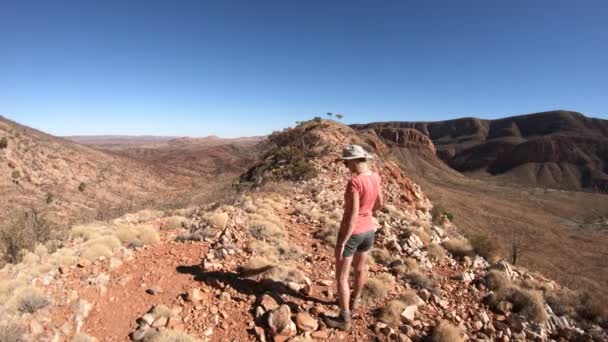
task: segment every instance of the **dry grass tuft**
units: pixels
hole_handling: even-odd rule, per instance
[[[98,260],[102,256],[107,258],[113,255],[112,250],[107,246],[103,244],[99,243],[95,243],[91,244],[83,245],[82,250],[81,256],[86,259],[92,261]]]
[[[513,285],[511,285],[500,289],[489,297],[489,305],[495,309],[501,301],[507,301],[512,303],[514,312],[521,314],[530,320],[541,323],[547,321],[547,314],[544,308],[544,300],[542,295],[539,291],[525,290]]]
[[[277,261],[266,257],[258,256],[254,256],[246,263],[240,267],[239,272],[242,277],[258,277],[284,283],[289,282],[302,283],[304,280],[304,274],[296,268],[287,264],[277,264]]]
[[[166,230],[171,230],[181,228],[185,228],[189,221],[186,217],[180,216],[169,216],[171,217],[164,218],[161,225],[161,229]]]
[[[95,338],[85,333],[80,332],[78,333],[77,333],[72,337],[71,342],[95,342],[99,341]]]
[[[435,327],[431,336],[431,342],[465,342],[464,336],[464,332],[459,328],[447,321],[443,320]]]
[[[25,327],[20,324],[12,322],[7,322],[5,323],[0,323],[0,341],[5,342],[22,342],[26,341],[24,336],[26,333]]]
[[[501,271],[495,270],[491,270],[486,274],[485,279],[486,284],[487,288],[493,291],[498,290],[502,288],[508,287],[511,283],[509,279],[505,273]]]
[[[368,304],[372,302],[383,298],[387,296],[388,292],[394,287],[395,283],[395,278],[391,275],[387,273],[381,273],[375,277],[368,280],[362,289],[361,298],[363,302]]]
[[[449,252],[456,258],[461,259],[468,255],[470,257],[475,255],[473,248],[467,239],[451,239],[443,243],[443,247]]]
[[[446,256],[446,252],[444,248],[440,245],[435,243],[428,245],[427,251],[428,255],[432,260],[439,261],[445,258]]]
[[[415,288],[420,289],[426,289],[430,291],[435,292],[436,291],[434,282],[429,277],[422,273],[418,271],[408,272],[405,277],[410,285]]]
[[[211,225],[220,229],[224,229],[226,226],[229,220],[229,216],[227,213],[221,212],[215,212],[207,215],[206,218],[207,222]]]
[[[334,222],[321,226],[321,228],[314,233],[313,236],[318,239],[326,243],[331,246],[335,246],[337,241],[337,230],[338,224]]]
[[[27,287],[17,289],[12,299],[13,303],[15,309],[22,313],[29,313],[31,314],[49,305],[50,303],[48,299],[39,289],[32,287]]]
[[[398,326],[401,322],[401,314],[406,307],[408,307],[406,303],[400,300],[392,300],[380,310],[377,317],[380,321],[390,325],[394,327]]]
[[[150,340],[150,342],[197,342],[198,340],[190,335],[184,332],[180,332],[171,330],[163,330],[158,334],[154,335]]]
[[[154,227],[150,225],[141,225],[136,228],[136,229],[138,236],[137,235],[138,240],[145,244],[152,244],[157,242],[160,241],[160,236],[158,230]]]
[[[261,240],[265,240],[269,242],[277,242],[286,238],[287,235],[283,229],[272,222],[255,220],[249,222],[249,232],[256,238]]]
[[[483,257],[491,263],[500,260],[500,246],[497,240],[486,235],[476,235],[469,237],[469,241],[475,253]]]
[[[136,217],[138,222],[148,221],[156,219],[161,218],[166,214],[162,211],[158,210],[145,209],[139,211],[135,213],[135,217]]]
[[[390,252],[385,249],[375,248],[374,248],[370,251],[370,255],[375,262],[382,265],[386,265],[391,262],[394,258],[390,253]]]
[[[399,295],[399,299],[407,305],[412,305],[417,304],[417,302],[418,296],[416,291],[412,289],[406,289]]]

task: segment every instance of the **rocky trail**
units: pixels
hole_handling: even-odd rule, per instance
[[[342,194],[347,178],[345,169],[334,161],[341,145],[352,142],[367,145],[381,156],[383,144],[373,136],[360,135],[343,125],[310,123],[300,126],[295,139],[279,135],[283,148],[311,140],[309,163],[303,166],[299,160],[282,161],[298,155],[298,150],[273,151],[241,180],[263,184],[241,193],[236,198],[186,212],[127,215],[112,222],[73,228],[71,238],[65,247],[51,253],[41,248],[28,256],[23,264],[10,266],[0,272],[5,277],[23,281],[12,285],[8,302],[14,306],[0,306],[0,313],[13,313],[12,319],[18,319],[25,340],[40,341],[348,341],[534,341],[557,340],[602,341],[607,335],[600,322],[586,321],[566,310],[555,312],[551,294],[564,294],[567,289],[541,275],[514,267],[503,260],[491,263],[475,253],[473,248],[446,218],[439,223],[432,221],[432,204],[417,185],[407,178],[392,161],[382,158],[376,161],[375,170],[381,174],[387,206],[377,216],[376,245],[370,254],[369,277],[362,294],[362,306],[353,312],[353,327],[348,333],[327,328],[322,321],[322,315],[337,315],[333,248],[336,230],[342,211]],[[7,333],[12,321],[4,318],[0,322],[0,342]],[[25,296],[16,284],[34,286],[37,296]],[[302,179],[288,179],[295,174],[313,170],[314,174]],[[33,305],[34,298],[51,298],[40,305]],[[49,266],[32,273],[31,268],[40,263]]]

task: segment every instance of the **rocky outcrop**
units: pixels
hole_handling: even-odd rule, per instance
[[[585,189],[604,192],[608,191],[608,121],[586,117],[580,113],[564,111],[553,111],[505,118],[496,120],[485,120],[474,118],[466,118],[436,122],[386,122],[361,125],[352,125],[352,127],[363,132],[372,130],[389,145],[412,147],[425,146],[425,142],[406,130],[416,130],[432,140],[437,150],[437,156],[454,169],[461,172],[477,171],[482,170],[496,176],[502,176],[521,183],[550,187],[578,190]]]

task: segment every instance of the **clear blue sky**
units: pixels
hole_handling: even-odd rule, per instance
[[[347,123],[394,120],[432,121],[467,116],[491,118],[555,109],[568,109],[607,119],[608,113],[608,1],[486,1],[329,1],[325,0],[237,1],[133,1],[15,1],[0,1],[0,114],[53,134],[108,134],[203,135],[238,136],[264,134],[329,111],[343,113]]]

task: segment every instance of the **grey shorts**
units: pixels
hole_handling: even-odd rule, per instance
[[[375,231],[371,229],[371,231],[359,234],[352,235],[346,243],[343,253],[342,257],[351,257],[355,252],[360,253],[366,252],[370,250],[373,246],[375,237]]]

